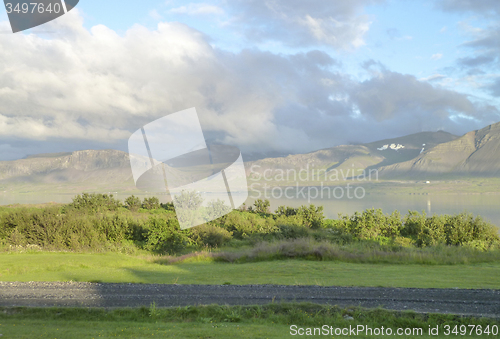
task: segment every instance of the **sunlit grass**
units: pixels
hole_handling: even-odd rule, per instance
[[[147,307],[109,310],[101,309],[67,308],[0,308],[0,333],[8,338],[153,338],[283,338],[291,335],[291,324],[301,328],[320,328],[325,324],[333,330],[354,327],[361,325],[372,328],[390,328],[394,333],[398,329],[420,329],[424,335],[418,337],[429,338],[427,329],[438,327],[440,335],[444,335],[444,326],[480,325],[482,330],[497,325],[497,320],[493,319],[434,314],[425,315],[412,312],[403,312],[355,307],[340,308],[336,306],[318,305],[307,303],[275,303],[256,306],[221,306],[217,305],[180,307],[159,309],[151,305]],[[356,337],[363,338],[374,338],[378,336],[367,336],[361,331]],[[431,336],[435,338],[443,338],[447,336]],[[335,339],[346,337],[334,335]]]
[[[115,253],[95,254],[61,253],[6,253],[0,254],[0,281],[67,281],[131,283],[225,284],[272,284],[295,285],[405,287],[422,288],[500,288],[500,263],[486,263],[470,265],[427,265],[363,264],[328,261],[288,260],[235,264],[212,262],[198,262],[164,265],[155,263],[155,257],[141,257]]]

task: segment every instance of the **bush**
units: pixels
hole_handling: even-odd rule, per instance
[[[136,197],[133,195],[125,199],[125,204],[129,210],[133,211],[134,212],[138,211],[141,206],[141,202],[140,198]]]
[[[393,237],[399,235],[402,228],[402,223],[400,214],[396,211],[389,215],[384,215],[381,209],[376,209],[372,208],[364,211],[362,213],[356,212],[350,217],[342,215],[339,215],[341,221],[339,226],[349,233],[360,239],[374,239],[380,236],[387,237]]]
[[[285,216],[281,216],[276,219],[277,232],[276,233],[277,237],[281,239],[294,239],[306,237],[310,234],[306,226],[302,226],[302,218],[296,215],[287,217]]]
[[[313,229],[317,229],[321,227],[324,218],[323,211],[323,206],[316,207],[312,203],[309,207],[305,206],[299,207],[296,214],[302,217],[303,221],[303,225]]]
[[[149,250],[159,253],[167,253],[171,254],[182,249],[191,243],[188,235],[188,231],[181,231],[177,220],[173,218],[162,218],[158,216],[153,216],[148,219],[147,226],[148,230],[146,248]]]
[[[257,214],[245,212],[234,211],[226,215],[223,225],[225,229],[233,233],[234,237],[238,239],[242,239],[247,238],[251,235],[258,234],[264,235],[273,233],[277,230],[273,218],[266,218]]]
[[[402,235],[413,239],[417,245],[421,247],[439,245],[437,244],[458,245],[464,245],[480,249],[484,249],[493,248],[500,243],[500,239],[496,227],[485,221],[479,217],[474,218],[471,214],[466,213],[462,213],[452,216],[446,215],[426,217],[425,212],[421,214],[415,211],[410,211],[405,218],[404,227],[401,232]]]
[[[142,207],[143,209],[152,210],[158,209],[160,207],[160,203],[158,198],[156,197],[150,197],[148,198],[144,198],[142,205]]]
[[[230,206],[227,206],[223,200],[217,199],[218,200],[213,200],[208,202],[207,204],[206,211],[207,220],[213,220],[224,216],[232,210]]]
[[[67,206],[71,209],[87,211],[92,212],[115,211],[122,205],[119,200],[114,199],[113,195],[103,194],[99,194],[91,193],[93,194],[85,193],[81,194],[72,199],[73,201]]]
[[[208,245],[210,247],[217,247],[221,246],[226,243],[232,239],[232,233],[223,228],[208,224],[205,224],[195,227],[191,230],[192,235],[191,237],[196,244],[200,246]]]
[[[254,203],[254,207],[253,211],[257,213],[265,214],[269,214],[270,202],[268,199],[264,200],[260,199],[257,199]]]

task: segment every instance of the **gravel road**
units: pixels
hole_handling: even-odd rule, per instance
[[[234,305],[266,304],[271,302],[286,301],[309,302],[345,306],[379,307],[395,310],[411,310],[428,313],[436,312],[500,318],[500,290],[429,289],[350,287],[290,286],[270,285],[174,285],[152,284],[117,284],[58,282],[0,282],[0,306],[8,307],[19,306],[46,307],[50,306],[83,307],[129,307],[148,306],[153,302],[159,307],[212,304],[212,303]]]

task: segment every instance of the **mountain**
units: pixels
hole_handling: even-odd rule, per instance
[[[379,173],[382,178],[396,177],[416,177],[420,178],[440,175],[463,176],[500,176],[500,123],[495,123],[482,129],[470,132],[457,139],[437,145],[430,149],[426,150],[416,157],[410,160],[381,167]]]
[[[330,172],[334,170],[341,172],[344,177],[360,174],[362,170],[376,169],[382,166],[386,166],[407,161],[413,159],[426,150],[447,142],[457,139],[459,137],[443,131],[436,132],[423,132],[397,138],[387,139],[359,145],[342,145],[305,154],[296,154],[285,157],[264,159],[246,163],[248,176],[259,177],[266,173],[267,177],[276,177],[281,172],[289,170],[298,171],[302,170]]]
[[[304,154],[289,155],[285,157],[268,158],[255,161],[246,161],[245,165],[249,179],[260,179],[275,185],[295,185],[297,178],[293,176],[283,178],[283,173],[305,171],[306,173],[337,174],[340,181],[372,169],[377,170],[381,179],[423,179],[438,175],[469,176],[500,176],[500,122],[459,137],[443,131],[418,133],[406,136],[357,145],[343,145]],[[0,192],[38,192],[79,193],[83,191],[106,192],[110,191],[131,192],[141,192],[135,187],[132,175],[129,155],[125,152],[113,150],[85,150],[76,152],[33,155],[23,159],[12,161],[0,161]],[[300,179],[300,185],[316,185],[323,179],[309,176],[304,180]]]
[[[128,153],[114,150],[84,150],[67,153],[61,153],[32,155],[24,159],[12,161],[0,161],[0,189],[14,185],[27,187],[30,191],[38,186],[53,189],[65,188],[71,192],[73,188],[80,190],[104,189],[108,188],[112,189],[117,187],[133,189],[134,188]]]

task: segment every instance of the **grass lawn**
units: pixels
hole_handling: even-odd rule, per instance
[[[229,339],[239,338],[244,339],[276,339],[297,337],[297,335],[290,335],[290,326],[279,324],[230,324],[224,323],[214,324],[192,323],[156,323],[104,322],[70,321],[60,321],[30,320],[26,319],[21,321],[2,320],[0,326],[0,334],[7,338],[48,338],[52,339],[67,338],[132,338],[136,339],[149,338],[166,338],[193,339],[206,338]],[[349,338],[353,336],[331,336],[317,335],[313,336],[301,335],[300,338]],[[442,334],[438,336],[423,335],[418,338],[450,338]],[[491,335],[473,336],[466,338],[492,338],[497,337]],[[380,338],[380,336],[368,336],[361,334],[355,338]],[[405,338],[415,338],[417,337],[403,335],[394,337]],[[322,323],[316,326],[321,327]]]
[[[400,328],[416,335],[403,335],[397,337],[442,338],[450,337],[445,335],[446,326],[466,329],[468,325],[481,326],[482,338],[495,337],[498,330],[497,319],[471,318],[449,315],[440,315],[436,314],[424,315],[413,312],[400,312],[377,309],[371,310],[355,307],[343,309],[337,307],[314,305],[306,303],[278,303],[261,306],[219,306],[215,305],[160,309],[153,308],[119,309],[110,310],[98,309],[56,308],[0,308],[0,333],[7,338],[181,338],[262,338],[279,338],[294,337],[291,333],[299,334],[298,328],[302,328],[304,332],[308,329],[321,328],[326,325],[332,333],[320,335],[320,331],[314,336],[298,335],[307,338],[318,337],[333,338],[344,338],[348,336],[334,334],[335,330],[346,331],[350,328],[356,329],[360,326],[369,327],[374,331],[383,327],[392,331],[394,336]],[[357,338],[376,338],[381,336],[371,335],[360,328]],[[437,328],[439,336],[428,336],[428,328]],[[424,335],[420,336],[414,331],[421,331]],[[475,338],[468,333],[467,337]]]
[[[95,254],[34,252],[36,253],[0,253],[0,281],[72,281],[129,283],[202,284],[272,284],[295,285],[401,287],[426,288],[466,288],[470,289],[483,288],[500,289],[500,263],[488,263],[464,265],[366,264],[325,261],[291,260],[272,261],[237,264],[206,262],[183,263],[172,265],[163,265],[155,263],[152,259],[115,253]]]

